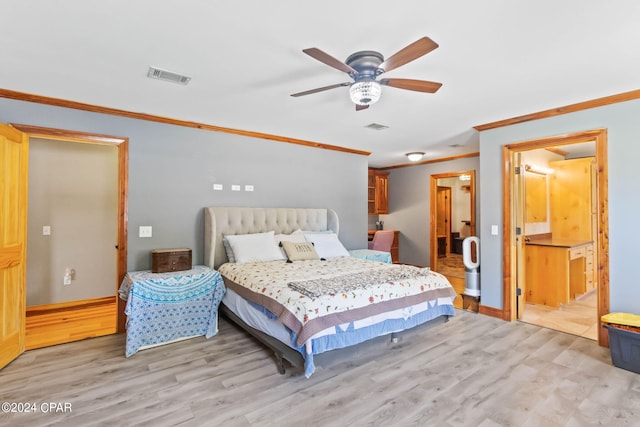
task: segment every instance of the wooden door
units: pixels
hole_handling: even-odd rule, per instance
[[[444,237],[445,246],[444,253],[445,255],[450,252],[451,242],[450,244],[451,234],[451,187],[438,186],[437,191],[437,236],[439,240]],[[439,247],[439,254],[441,250]]]
[[[375,214],[388,214],[388,175],[376,175],[375,180]]]
[[[4,124],[0,124],[0,173],[1,177],[0,188],[0,368],[4,367],[24,351],[25,343],[26,266],[26,236],[28,169],[28,138],[26,134]]]
[[[526,209],[526,194],[524,168],[520,152],[515,152],[512,161],[513,168],[512,173],[514,185],[513,190],[514,209],[512,211],[514,216],[513,221],[515,227],[513,231],[514,235],[509,237],[515,254],[515,259],[511,260],[513,265],[511,270],[515,272],[517,294],[516,295],[516,318],[521,319],[524,313],[528,290],[527,287],[527,272],[525,236],[524,227],[527,214]]]

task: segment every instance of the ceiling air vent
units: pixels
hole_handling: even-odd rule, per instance
[[[372,123],[364,127],[374,130],[381,131],[379,130],[384,130],[389,128],[390,127],[385,125],[374,123]]]
[[[147,77],[166,81],[183,85],[187,85],[191,79],[191,77],[168,71],[153,67],[150,67],[148,72]]]

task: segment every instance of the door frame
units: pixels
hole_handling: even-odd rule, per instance
[[[603,346],[608,346],[608,335],[600,320],[601,316],[609,312],[609,240],[608,209],[607,128],[596,129],[518,142],[504,145],[502,149],[503,163],[503,226],[504,230],[503,243],[503,319],[511,321],[516,320],[516,282],[515,260],[516,252],[513,239],[515,228],[513,222],[513,189],[514,181],[513,176],[512,153],[516,152],[542,148],[548,148],[584,142],[595,141],[596,149],[597,192],[596,197],[596,222],[598,226],[595,243],[597,248],[597,289],[598,343]]]
[[[475,170],[466,170],[468,171],[450,172],[430,175],[430,222],[429,226],[430,230],[430,268],[437,272],[437,223],[437,195],[438,179],[444,178],[457,177],[464,175],[470,175],[469,183],[470,187],[470,236],[476,235],[476,207],[475,184]]]
[[[12,126],[22,132],[26,133],[29,138],[35,137],[53,140],[69,141],[114,146],[118,149],[118,196],[117,219],[116,265],[115,290],[115,295],[118,296],[118,289],[127,272],[128,189],[128,171],[129,141],[128,137],[123,137],[43,127],[11,123]],[[125,332],[126,317],[124,313],[125,302],[117,297],[117,333]]]

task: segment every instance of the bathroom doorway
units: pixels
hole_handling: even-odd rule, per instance
[[[521,191],[516,201],[522,209],[524,239],[523,260],[518,260],[524,270],[521,302],[517,306],[517,318],[524,322],[592,339],[597,341],[597,293],[594,267],[596,226],[595,219],[595,199],[593,195],[597,193],[597,181],[595,177],[595,141],[518,152],[519,175]],[[557,293],[563,284],[567,285],[568,296]]]
[[[529,322],[537,314],[535,308],[541,308],[550,312],[536,321],[542,326],[559,330],[559,311],[571,311],[573,303],[586,305],[585,329],[592,326],[591,337],[596,338],[601,345],[607,345],[607,336],[599,320],[601,315],[608,312],[609,283],[608,268],[608,223],[606,150],[606,129],[588,131],[503,146],[504,172],[504,264],[505,268],[504,297],[505,314],[512,320],[519,319]],[[585,198],[577,197],[575,189],[563,194],[570,187],[554,185],[554,181],[566,180],[567,172],[561,168],[577,162],[582,163],[581,170],[592,183]],[[529,195],[526,189],[527,175],[537,169],[536,175],[543,176],[544,185],[530,184]],[[567,222],[583,217],[587,218],[582,225],[566,226]],[[585,213],[583,199],[589,199],[593,210]],[[556,158],[545,165],[535,164],[547,161],[551,157]],[[565,332],[581,335],[574,329]],[[580,150],[592,150],[581,154],[575,154]],[[593,250],[589,266],[589,250]],[[563,209],[571,214],[562,214]],[[539,208],[546,203],[546,209]]]

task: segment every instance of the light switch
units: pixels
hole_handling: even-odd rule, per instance
[[[254,186],[252,185],[245,185],[245,191],[250,192],[254,191]]]
[[[42,229],[42,235],[47,236],[49,236],[51,233],[51,227],[47,225],[44,225]]]
[[[152,226],[140,226],[139,229],[139,237],[144,238],[148,237],[152,237]]]
[[[219,191],[223,190],[223,184],[213,184],[213,190],[218,191]]]
[[[498,225],[491,225],[491,235],[493,235],[497,236],[499,233]]]
[[[239,185],[232,185],[231,188],[232,191],[241,191],[241,186]]]

